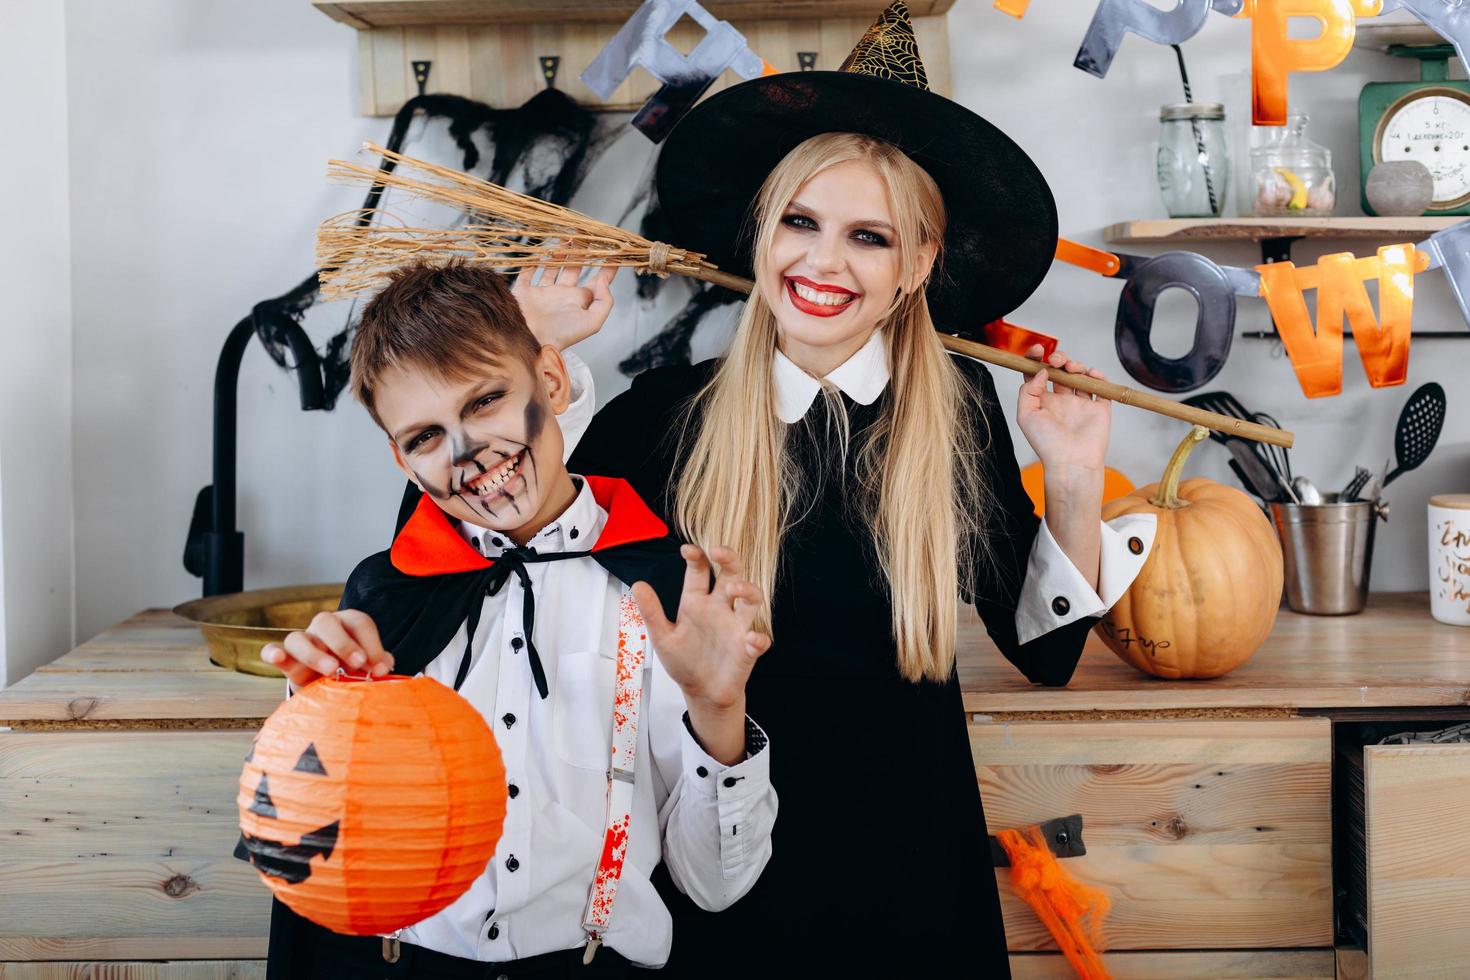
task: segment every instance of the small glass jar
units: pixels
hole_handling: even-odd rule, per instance
[[[1157,179],[1166,210],[1170,217],[1219,217],[1223,212],[1229,186],[1229,165],[1223,104],[1215,103],[1182,103],[1163,106],[1160,111],[1161,129],[1157,158]]]
[[[1335,206],[1335,179],[1331,162],[1331,151],[1307,138],[1306,129],[1309,119],[1305,112],[1289,110],[1286,126],[1278,128],[1274,136],[1251,150],[1252,183],[1254,190],[1254,215],[1266,217],[1332,216]]]

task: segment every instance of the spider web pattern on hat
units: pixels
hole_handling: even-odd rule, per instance
[[[895,0],[870,27],[839,67],[839,71],[870,75],[929,90],[926,72],[919,54],[917,42],[906,5],[900,0]]]

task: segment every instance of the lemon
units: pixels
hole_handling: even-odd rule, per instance
[[[1292,190],[1292,196],[1287,207],[1293,210],[1307,208],[1308,190],[1306,184],[1301,178],[1289,169],[1278,167],[1274,171],[1283,178]]]

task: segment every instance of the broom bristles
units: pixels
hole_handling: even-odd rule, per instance
[[[465,222],[449,228],[417,227],[402,223],[387,209],[356,209],[325,220],[318,230],[316,252],[323,297],[330,299],[377,287],[399,266],[417,260],[455,257],[506,272],[539,266],[552,268],[592,265],[628,266],[660,275],[679,274],[704,278],[716,268],[699,253],[673,248],[569,209],[515,192],[464,173],[406,156],[367,142],[364,147],[392,166],[391,170],[365,167],[348,161],[330,160],[327,174],[335,181],[397,189],[416,199],[452,207],[467,217]]]

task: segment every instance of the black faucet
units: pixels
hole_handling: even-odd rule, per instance
[[[245,352],[262,321],[292,350],[300,392],[301,408],[306,411],[327,408],[321,360],[301,325],[289,316],[275,316],[263,308],[280,300],[259,304],[231,330],[221,350],[215,374],[214,396],[212,484],[203,488],[197,496],[184,552],[184,566],[191,574],[202,576],[204,597],[243,590],[244,534],[236,529],[236,476],[237,392],[239,370]],[[289,295],[293,295],[304,287],[316,290],[316,273]]]

